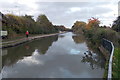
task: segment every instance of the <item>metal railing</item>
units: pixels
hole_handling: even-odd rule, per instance
[[[108,49],[110,53],[109,63],[108,70],[108,77],[107,75],[108,80],[112,80],[112,61],[114,50],[114,46],[112,42],[106,39],[102,39],[108,42],[111,46],[110,45],[110,49]]]

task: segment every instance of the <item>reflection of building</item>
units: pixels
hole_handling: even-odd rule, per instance
[[[120,0],[118,3],[118,16],[120,16]]]

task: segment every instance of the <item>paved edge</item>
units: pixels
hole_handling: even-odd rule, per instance
[[[27,38],[23,38],[22,41],[21,41],[14,43],[15,41],[22,40],[20,39],[13,41],[9,41],[11,42],[13,43],[3,42],[4,43],[8,43],[8,44],[4,46],[2,45],[0,48],[1,49],[12,47],[25,43],[29,41],[33,40],[44,37],[52,36],[65,33],[67,32],[62,32],[60,33],[48,34],[44,35],[31,37]]]

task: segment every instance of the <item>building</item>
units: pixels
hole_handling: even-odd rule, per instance
[[[0,11],[0,21],[2,21],[2,13]]]
[[[2,27],[2,13],[0,11],[0,31]],[[1,34],[0,33],[0,35],[1,35]]]
[[[118,16],[120,16],[120,0],[118,3]]]

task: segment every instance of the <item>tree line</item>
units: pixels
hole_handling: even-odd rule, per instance
[[[120,46],[120,35],[119,37],[120,31],[120,15],[113,23],[112,27],[110,28],[111,27],[102,26],[98,25],[100,24],[100,21],[96,18],[92,17],[90,20],[89,18],[87,23],[83,21],[76,21],[72,27],[73,32],[79,34],[83,34],[87,39],[87,40],[91,41],[89,42],[93,44],[91,45],[96,45],[92,47],[97,48],[96,46],[100,46],[101,43],[103,38],[107,39],[113,42],[115,46]]]
[[[33,18],[33,16],[27,15],[23,16],[19,16],[11,14],[2,14],[2,30],[4,30],[8,31],[9,35],[11,36],[15,34],[23,34],[28,30],[30,34],[46,34],[59,32],[61,29],[61,31],[65,31],[69,29],[65,28],[65,26],[61,25],[53,25],[52,22],[51,23],[45,14],[41,14],[37,17],[36,22]]]

